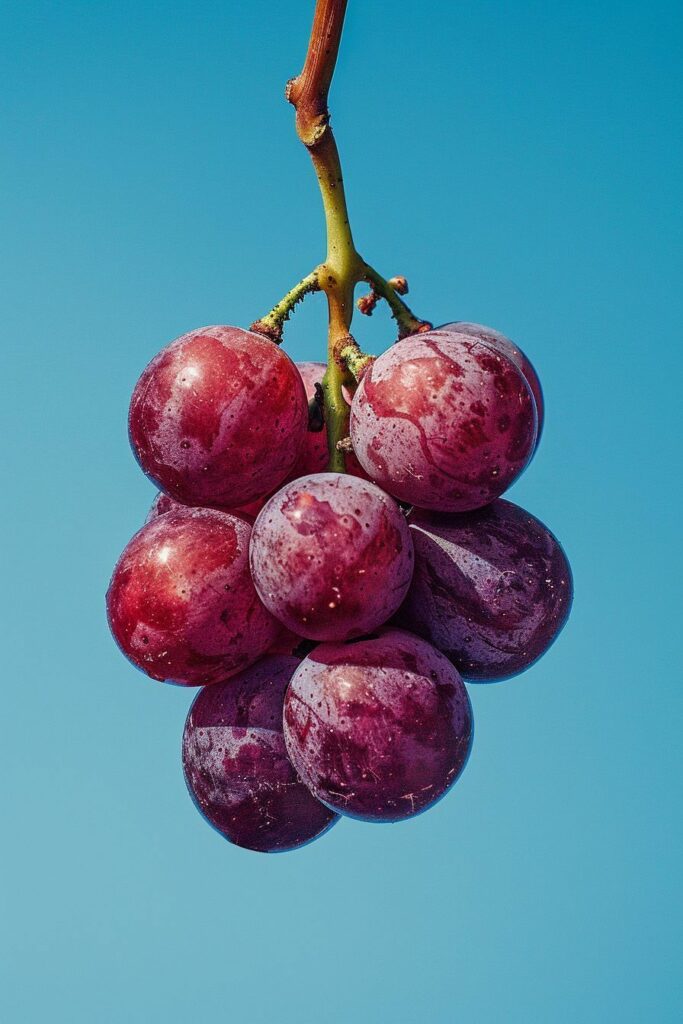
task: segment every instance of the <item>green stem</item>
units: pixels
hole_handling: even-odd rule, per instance
[[[317,0],[307,55],[301,74],[288,85],[287,96],[296,109],[296,127],[300,139],[309,151],[318,179],[326,221],[327,237],[327,254],[325,262],[318,269],[318,285],[326,293],[328,305],[328,367],[322,382],[329,451],[329,470],[341,472],[345,470],[344,452],[338,445],[348,434],[349,409],[342,392],[343,385],[352,379],[340,352],[351,342],[350,327],[353,315],[353,299],[355,286],[362,277],[364,265],[355,248],[350,226],[339,154],[330,124],[327,100],[338,52],[347,0]]]
[[[371,359],[362,353],[350,334],[355,286],[364,279],[387,301],[399,327],[399,337],[431,326],[415,317],[390,284],[362,260],[355,247],[350,226],[339,154],[330,123],[328,96],[339,48],[347,0],[317,0],[306,59],[300,75],[288,83],[286,96],[295,107],[297,135],[309,151],[317,176],[325,215],[327,236],[327,253],[325,261],[316,270],[318,288],[326,293],[328,308],[328,362],[323,381],[324,413],[328,436],[330,470],[343,472],[345,468],[344,447],[339,443],[347,440],[349,429],[349,407],[341,391],[345,385],[352,389]]]
[[[341,350],[340,356],[349,372],[353,377],[355,382],[360,382],[361,378],[368,367],[374,361],[375,356],[364,353],[354,341]]]
[[[309,293],[320,290],[318,279],[318,269],[316,268],[293,287],[273,308],[267,315],[256,321],[251,326],[251,330],[266,335],[278,344],[282,342],[282,331],[284,323],[289,317],[295,306]]]

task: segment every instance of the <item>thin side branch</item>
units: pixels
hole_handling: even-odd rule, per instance
[[[295,307],[307,294],[320,290],[318,268],[298,282],[273,308],[267,315],[253,323],[250,329],[268,337],[277,344],[282,343],[283,325],[288,319]]]
[[[371,285],[373,294],[384,299],[389,306],[392,315],[396,321],[399,329],[399,339],[415,333],[421,333],[431,329],[433,325],[429,322],[416,317],[400,296],[399,291],[393,283],[385,279],[369,265],[365,264],[363,275],[363,279]],[[399,288],[401,288],[405,279],[399,278]],[[370,313],[371,313],[376,301],[371,303]]]
[[[360,348],[356,342],[351,339],[351,343],[342,348],[339,354],[342,360],[353,377],[356,383],[359,383],[368,368],[377,357],[364,353]]]

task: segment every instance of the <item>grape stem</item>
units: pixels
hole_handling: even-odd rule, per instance
[[[373,268],[366,264],[363,280],[370,284],[372,289],[370,296],[365,297],[368,307],[366,311],[370,316],[378,299],[383,298],[387,303],[399,329],[399,339],[415,333],[419,333],[431,329],[433,325],[428,321],[421,320],[414,315],[400,296],[407,290],[404,278],[394,278],[386,281]]]
[[[300,280],[273,308],[268,314],[251,325],[251,329],[269,337],[279,345],[282,341],[283,325],[290,315],[297,303],[303,300],[306,294],[320,290],[317,268]]]
[[[400,297],[400,285],[386,280],[361,258],[354,244],[349,220],[339,154],[330,122],[328,96],[337,58],[348,0],[317,0],[308,48],[302,72],[288,83],[285,96],[296,109],[296,134],[309,152],[318,180],[326,220],[327,252],[325,260],[300,282],[264,317],[251,327],[280,343],[284,323],[297,303],[311,291],[324,291],[328,306],[328,361],[322,384],[325,420],[328,436],[329,470],[345,472],[345,441],[349,433],[349,406],[343,395],[343,387],[353,390],[373,358],[362,352],[350,332],[354,308],[354,293],[357,283],[368,282],[376,295],[385,299],[398,325],[400,338],[431,326],[414,315]]]

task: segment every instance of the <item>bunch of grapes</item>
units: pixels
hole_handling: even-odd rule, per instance
[[[399,821],[426,810],[447,792],[465,768],[472,742],[472,712],[464,681],[498,681],[525,670],[549,648],[567,619],[571,600],[571,572],[559,543],[539,520],[500,497],[528,465],[539,441],[544,413],[541,385],[530,361],[506,336],[477,324],[454,322],[437,329],[414,315],[402,299],[409,289],[404,277],[384,279],[358,254],[352,238],[338,153],[326,105],[348,0],[316,0],[311,40],[302,73],[288,84],[287,97],[297,110],[296,131],[313,158],[327,221],[328,256],[248,331],[224,325],[197,329],[175,340],[149,363],[134,389],[129,412],[129,438],[141,468],[160,490],[143,526],[127,545],[114,570],[106,600],[111,631],[124,654],[149,677],[201,688],[188,714],[181,752],[188,789],[201,813],[229,842],[263,852],[294,849],[325,833],[342,815],[375,822]],[[299,301],[313,291],[325,292],[329,310],[328,363],[294,363],[279,346],[284,324]],[[354,288],[363,281],[372,288],[356,305],[368,316],[381,298],[397,321],[399,341],[377,358],[364,353],[350,333]]]
[[[151,678],[201,688],[189,712],[182,741],[183,766],[189,791],[204,817],[231,842],[255,851],[296,849],[324,833],[344,815],[378,823],[406,819],[430,807],[448,791],[464,769],[472,744],[472,712],[464,682],[500,680],[525,670],[547,650],[568,618],[572,579],[565,555],[551,532],[529,513],[500,497],[530,462],[538,442],[544,415],[541,387],[530,361],[507,338],[478,324],[453,323],[407,335],[376,359],[367,358],[346,395],[349,437],[344,439],[348,472],[328,471],[328,426],[319,402],[325,364],[296,364],[265,334],[224,326],[198,329],[174,341],[153,359],[134,388],[129,417],[130,440],[139,465],[160,490],[145,523],[126,547],[115,568],[107,596],[110,628],[123,653]]]

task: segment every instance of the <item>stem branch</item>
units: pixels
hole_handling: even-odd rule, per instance
[[[279,301],[267,315],[256,321],[251,326],[251,330],[266,335],[279,345],[282,340],[282,331],[284,323],[289,317],[295,306],[309,293],[320,290],[318,278],[318,268],[303,278]]]
[[[385,299],[399,328],[399,339],[414,333],[422,332],[431,328],[432,324],[416,317],[390,282],[385,279],[369,265],[364,265],[363,279],[371,285],[374,293],[378,296]]]

